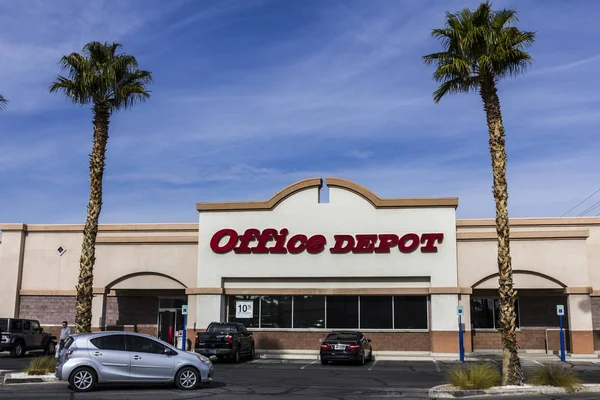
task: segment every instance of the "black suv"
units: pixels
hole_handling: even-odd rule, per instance
[[[56,345],[56,336],[45,333],[40,325],[38,320],[7,318],[0,318],[0,352],[9,350],[12,357],[23,357],[28,350],[43,350],[46,355],[54,354]]]

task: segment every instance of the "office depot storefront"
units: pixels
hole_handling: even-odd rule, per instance
[[[173,342],[182,330],[181,305],[188,304],[187,335],[206,328],[211,321],[241,321],[254,332],[258,353],[290,357],[316,354],[326,332],[335,329],[359,329],[367,334],[379,355],[458,353],[458,327],[457,306],[464,305],[465,351],[498,351],[501,347],[497,321],[498,310],[495,230],[493,220],[456,220],[457,198],[411,199],[383,199],[358,184],[337,178],[328,178],[329,202],[320,202],[323,180],[316,178],[293,183],[266,201],[198,203],[199,224],[154,224],[102,225],[98,235],[93,328],[143,331]],[[518,337],[523,351],[550,352],[559,349],[556,305],[565,305],[568,350],[577,354],[594,354],[600,347],[600,276],[599,218],[511,219],[511,246],[515,283],[518,290]],[[62,319],[74,319],[74,287],[76,283],[82,226],[76,225],[43,225],[1,224],[0,270],[7,278],[0,283],[0,310],[3,315],[40,319],[50,329],[55,329]]]

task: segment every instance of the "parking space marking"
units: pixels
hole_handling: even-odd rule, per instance
[[[441,372],[440,366],[439,365],[437,361],[436,360],[432,360],[435,366],[437,372]]]
[[[301,367],[301,370],[305,369],[305,368],[318,362],[318,360],[314,360],[314,361]]]
[[[542,363],[541,363],[536,360],[534,360],[532,359],[531,361],[539,365],[542,365]]]
[[[376,360],[378,359],[374,360],[372,364],[368,369],[369,371],[373,369],[376,364],[377,364],[378,360]]]

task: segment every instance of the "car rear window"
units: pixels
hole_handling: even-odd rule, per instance
[[[73,337],[69,337],[65,343],[63,348],[66,349],[70,348],[70,346],[74,343],[74,339]]]
[[[208,328],[207,327],[207,332],[231,333],[236,333],[238,328],[234,325],[226,324],[210,324]]]
[[[8,319],[4,318],[0,319],[0,331],[8,331]]]
[[[325,340],[357,340],[357,334],[353,333],[332,333],[327,336]]]

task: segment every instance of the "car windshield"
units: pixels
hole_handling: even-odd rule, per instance
[[[237,332],[237,329],[235,325],[225,324],[212,324],[208,326],[207,332],[215,332],[226,333]]]
[[[326,340],[342,340],[346,341],[351,340],[356,340],[358,336],[354,333],[330,333],[326,338]]]
[[[0,319],[0,331],[8,331],[8,319],[4,318],[2,319]]]

